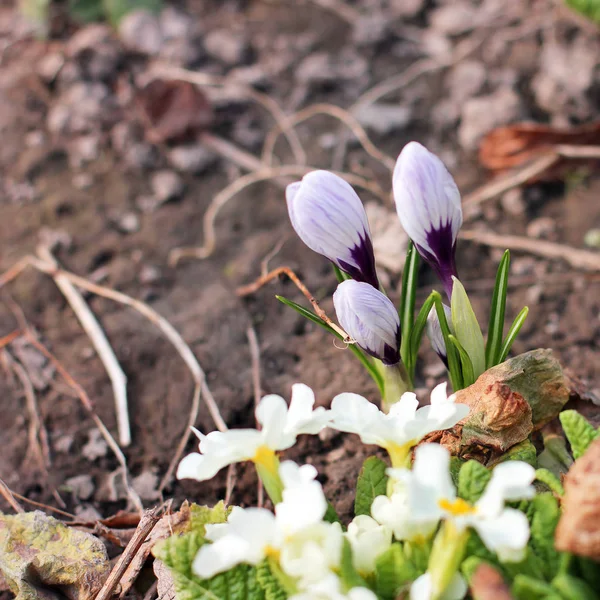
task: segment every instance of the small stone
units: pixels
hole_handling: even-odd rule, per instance
[[[501,88],[492,94],[470,99],[463,106],[461,123],[458,133],[459,142],[464,149],[470,151],[474,150],[483,136],[496,127],[509,124],[520,116],[522,107],[520,96],[511,88]]]
[[[123,215],[116,221],[116,225],[119,230],[123,233],[130,234],[139,231],[140,227],[140,220],[138,216],[135,212],[128,212]]]
[[[88,432],[88,442],[83,446],[81,451],[84,457],[86,457],[89,461],[93,461],[106,455],[108,451],[108,446],[99,429],[93,429]]]
[[[69,163],[72,168],[78,168],[87,163],[94,161],[98,158],[100,150],[100,140],[98,136],[94,135],[87,135],[76,138],[69,143]]]
[[[425,0],[390,0],[390,10],[394,18],[403,17],[414,17],[424,8]]]
[[[142,500],[152,501],[156,500],[160,497],[160,493],[157,488],[159,480],[158,476],[155,472],[149,471],[145,471],[132,480],[132,486]]]
[[[78,518],[78,520],[89,522],[96,522],[102,519],[102,515],[90,504],[86,504],[84,505],[79,505],[75,507],[75,514]]]
[[[356,115],[359,122],[366,128],[371,130],[380,135],[385,135],[403,128],[409,123],[412,115],[412,111],[410,107],[401,105],[397,103],[376,103],[367,105],[360,109]]]
[[[600,248],[600,229],[596,228],[588,230],[585,234],[584,239],[584,244],[589,247],[594,248]]]
[[[466,60],[458,63],[448,75],[450,86],[450,96],[458,103],[462,103],[480,92],[486,82],[487,72],[485,65],[481,62],[474,60]]]
[[[66,479],[65,484],[76,497],[82,500],[87,500],[91,497],[95,490],[95,487],[91,476],[87,474],[84,474]]]
[[[121,49],[110,28],[104,24],[90,24],[80,29],[70,39],[67,46],[67,53],[80,69],[83,77],[93,80],[107,80],[112,79],[118,69],[121,58]]]
[[[190,16],[178,10],[171,6],[166,6],[161,12],[159,16],[160,29],[165,40],[188,38],[193,28],[193,21]]]
[[[207,53],[221,62],[227,65],[234,66],[243,62],[249,51],[249,46],[244,36],[237,32],[227,29],[217,29],[208,33],[204,39],[204,45]]]
[[[453,36],[462,34],[472,30],[474,22],[473,15],[473,6],[469,3],[456,1],[443,6],[434,10],[430,18],[430,24],[433,29],[447,35]]]
[[[501,199],[501,206],[506,213],[512,216],[518,216],[523,215],[526,211],[526,204],[523,197],[522,188],[514,188],[504,193]]]
[[[37,130],[30,132],[26,134],[25,139],[25,143],[28,148],[36,148],[44,145],[46,140],[46,136],[45,136],[44,132]]]
[[[126,151],[124,154],[124,159],[126,164],[133,169],[141,170],[154,168],[157,164],[159,156],[157,150],[153,145],[143,142],[132,144]]]
[[[385,41],[390,34],[389,25],[389,17],[382,13],[373,13],[362,17],[356,21],[352,34],[352,38],[355,44],[359,46],[369,46],[379,44]]]
[[[81,172],[74,175],[72,179],[72,183],[73,187],[79,190],[86,190],[92,187],[94,183],[94,177],[89,173],[85,172]]]
[[[74,441],[74,437],[69,434],[65,434],[60,436],[55,440],[53,442],[52,447],[57,453],[68,454],[73,446]]]
[[[153,174],[151,181],[151,187],[155,197],[161,203],[177,198],[182,195],[185,186],[183,181],[179,175],[173,171],[163,170]]]
[[[153,212],[162,204],[155,196],[151,195],[143,195],[136,198],[135,203],[139,210],[145,213],[149,213]]]
[[[50,83],[54,81],[65,63],[65,59],[62,53],[54,52],[45,55],[37,64],[37,72],[45,82]]]
[[[530,222],[526,230],[528,237],[539,238],[548,238],[556,229],[556,223],[551,217],[540,217]]]
[[[144,10],[136,10],[130,12],[123,18],[119,24],[119,35],[124,45],[129,49],[133,51],[152,56],[158,55],[163,45],[163,35],[159,21],[157,17],[148,11]]]
[[[162,275],[160,270],[158,267],[151,265],[143,265],[140,270],[138,278],[141,284],[146,285],[152,284],[160,281]]]
[[[170,151],[168,156],[170,162],[173,167],[182,172],[189,173],[201,173],[205,171],[216,163],[219,157],[200,143],[194,144],[179,146]]]

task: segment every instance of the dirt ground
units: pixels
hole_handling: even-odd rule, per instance
[[[170,5],[158,22],[136,21],[117,35],[104,26],[78,27],[57,16],[46,42],[36,38],[9,4],[0,11],[0,191],[0,273],[48,239],[62,241],[54,256],[64,268],[147,303],[179,331],[201,364],[225,422],[232,427],[252,426],[254,402],[248,328],[253,326],[259,339],[262,392],[289,396],[292,383],[302,381],[315,389],[319,404],[327,405],[335,394],[349,390],[376,399],[376,389],[349,352],[337,349],[327,335],[276,301],[276,293],[302,303],[303,298],[289,281],[278,281],[241,300],[234,290],[260,276],[261,262],[284,242],[268,266],[290,265],[329,312],[336,281],[328,263],[301,244],[289,225],[282,187],[266,181],[246,187],[223,207],[216,220],[216,251],[205,260],[186,259],[171,267],[168,258],[173,248],[203,244],[202,217],[217,193],[245,173],[243,168],[193,139],[150,142],[135,96],[154,64],[166,64],[246,83],[270,96],[287,114],[322,101],[348,109],[375,85],[406,74],[407,82],[356,115],[377,147],[393,158],[414,138],[442,156],[465,194],[491,178],[478,163],[477,148],[482,135],[494,127],[525,120],[561,126],[593,122],[600,107],[598,29],[552,0],[525,2],[493,0],[451,2],[362,0],[354,2],[193,0]],[[113,474],[119,465],[71,388],[33,346],[19,339],[3,348],[0,384],[0,478],[17,493],[82,516],[109,515],[127,504]],[[126,375],[133,444],[124,450],[136,489],[147,506],[158,501],[157,487],[185,430],[194,386],[184,362],[155,326],[132,309],[88,293],[84,296],[104,329]],[[561,262],[514,251],[508,318],[529,304],[531,313],[513,352],[548,346],[592,389],[600,390],[600,279]],[[600,226],[600,177],[588,164],[485,202],[464,226],[583,247],[585,234]],[[116,436],[113,393],[107,374],[67,302],[50,277],[29,269],[5,286],[0,297],[0,338],[21,327],[22,316],[91,398],[98,415]],[[309,165],[330,168],[333,156],[343,157],[342,169],[376,182],[387,194],[391,187],[391,173],[348,136],[346,127],[321,115],[296,127]],[[205,87],[214,110],[211,133],[258,157],[274,122],[268,112],[237,86]],[[325,440],[304,439],[288,456],[315,463],[341,513],[348,512],[352,500],[346,492],[364,458],[351,436],[329,435]],[[462,240],[456,263],[481,322],[485,323],[500,251]],[[47,431],[50,463],[44,468],[30,440],[32,413],[14,364],[22,365],[33,385],[41,419]],[[225,493],[225,472],[209,483],[171,482],[163,496],[213,503]],[[232,503],[254,502],[256,486],[251,469],[239,468]],[[418,371],[418,388],[430,388],[444,373],[427,347]],[[281,139],[275,148],[276,164],[294,164],[289,148]],[[196,424],[205,433],[215,427],[203,404]],[[431,273],[423,268],[421,302],[436,283]],[[387,270],[388,288],[397,299],[400,273]],[[363,190],[362,199],[384,204]],[[153,27],[163,32],[157,43]],[[399,257],[404,239],[398,234]]]

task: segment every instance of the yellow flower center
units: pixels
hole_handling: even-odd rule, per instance
[[[254,456],[251,460],[256,464],[260,465],[270,470],[272,467],[276,458],[275,453],[272,449],[265,445],[261,445],[256,451]]]
[[[280,555],[280,550],[271,546],[266,546],[265,550],[264,550],[266,558],[270,558],[276,560],[274,561],[279,561]]]
[[[442,499],[438,501],[438,504],[441,509],[455,516],[461,516],[469,514],[473,514],[476,512],[476,508],[471,505],[463,499],[458,498],[453,501],[446,499]]]
[[[407,463],[411,449],[414,445],[414,441],[411,440],[405,444],[401,445],[394,443],[388,444],[385,448],[391,458],[392,467],[397,468],[404,468],[408,467]]]

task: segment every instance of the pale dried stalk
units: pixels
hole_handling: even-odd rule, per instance
[[[25,511],[23,507],[18,503],[9,487],[5,483],[1,478],[0,481],[0,495],[2,495],[16,513],[24,513]]]
[[[126,447],[131,444],[131,432],[128,412],[127,389],[127,379],[105,334],[80,292],[76,289],[70,281],[62,275],[56,274],[53,278],[57,286],[71,307],[82,327],[90,339],[100,359],[104,366],[111,381],[115,401],[118,435],[121,446]],[[38,256],[52,266],[58,269],[58,262],[47,247],[38,247],[37,252]]]
[[[284,176],[303,176],[315,168],[299,165],[286,165],[279,167],[269,167],[244,175],[219,192],[213,199],[203,218],[204,245],[197,247],[174,248],[169,255],[169,265],[174,266],[183,258],[207,259],[214,252],[216,245],[215,220],[222,207],[237,194],[250,185]],[[362,177],[348,173],[337,173],[352,185],[366,189],[385,202],[387,198],[382,189],[375,183]]]
[[[249,344],[251,358],[253,390],[254,398],[254,407],[256,408],[260,402],[262,393],[261,386],[261,375],[260,352],[260,347],[255,329],[251,325],[246,332]],[[262,481],[259,477],[257,492],[257,506],[262,507],[264,503],[264,489]],[[260,430],[260,423],[256,419],[256,427]]]

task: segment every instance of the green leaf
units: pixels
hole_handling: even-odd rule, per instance
[[[291,300],[276,294],[277,299],[284,304],[290,307],[307,319],[317,324],[333,335],[338,339],[343,341],[343,337],[340,335],[326,323],[316,314]],[[380,393],[383,393],[384,386],[383,379],[373,362],[362,351],[356,344],[350,344],[348,347],[352,353],[356,356],[368,372],[378,386]]]
[[[560,517],[560,510],[559,505],[555,497],[550,493],[542,493],[535,496],[532,501],[533,507],[533,515],[530,530],[531,532],[530,545],[535,555],[541,559],[541,565],[545,576],[548,580],[558,571],[560,559],[560,554],[554,547],[554,533]]]
[[[336,265],[332,263],[332,266],[338,283],[341,283],[346,280],[351,279],[350,275],[344,272]]]
[[[499,363],[502,344],[505,315],[508,278],[510,263],[510,251],[506,250],[498,267],[491,305],[488,333],[485,352],[486,362],[486,368],[489,368]]]
[[[525,439],[511,447],[506,453],[502,454],[494,464],[500,464],[500,463],[512,460],[526,462],[535,468],[537,465],[537,452],[535,447],[529,439]]]
[[[324,521],[331,523],[341,523],[339,516],[333,505],[328,500],[326,512],[323,518]]]
[[[227,507],[222,500],[213,507],[201,506],[194,504],[190,505],[190,530],[198,532],[205,536],[205,525],[222,523],[226,522],[231,511],[231,507]]]
[[[536,469],[536,480],[544,484],[555,494],[562,497],[564,494],[564,488],[561,482],[555,474],[550,471],[544,468]]]
[[[365,580],[358,572],[354,566],[352,554],[352,549],[348,539],[344,537],[342,548],[340,567],[340,571],[339,573],[343,588],[349,590],[355,587],[368,587],[368,586]]]
[[[434,294],[440,295],[436,292],[432,292],[422,306],[416,318],[411,332],[410,343],[409,362],[405,363],[410,376],[414,379],[414,374],[417,357],[421,342],[427,323],[428,316],[434,304]]]
[[[453,278],[453,288],[451,300],[451,311],[454,334],[466,351],[472,362],[475,380],[485,371],[485,346],[481,329],[478,322],[465,289],[461,282],[457,278]]]
[[[596,23],[600,23],[600,0],[565,0],[566,4],[572,8]]]
[[[554,588],[545,582],[526,575],[518,574],[514,579],[511,589],[513,596],[519,600],[545,600],[549,595],[553,595],[555,592]]]
[[[486,561],[476,556],[468,556],[463,562],[461,566],[461,571],[468,584],[471,584],[471,580],[473,576],[479,567],[483,564],[490,564]]]
[[[358,477],[356,489],[355,504],[355,515],[371,515],[371,506],[374,499],[378,496],[386,494],[387,488],[387,476],[386,474],[387,464],[382,460],[374,456],[366,459],[364,462]]]
[[[481,559],[487,562],[504,574],[503,566],[499,562],[497,555],[489,550],[485,545],[475,530],[471,532],[467,542],[467,546],[465,554],[468,557],[473,556]]]
[[[492,475],[488,469],[476,460],[468,460],[460,469],[458,481],[458,496],[470,503],[475,503],[482,495]]]
[[[104,10],[108,19],[113,26],[117,27],[122,19],[130,12],[137,10],[145,10],[152,13],[158,13],[162,6],[162,0],[103,0]]]
[[[529,309],[528,307],[524,307],[517,316],[513,322],[503,342],[499,357],[497,361],[497,365],[505,361],[512,346],[528,315]]]
[[[266,600],[284,600],[288,598],[288,594],[278,580],[271,571],[268,560],[263,560],[256,568],[256,577],[259,584],[263,591]]]
[[[400,307],[399,313],[400,315],[401,331],[401,350],[400,348],[402,362],[406,365],[411,363],[411,337],[414,320],[414,316],[416,297],[416,292],[420,260],[419,254],[410,240],[407,250],[403,273]]]
[[[473,366],[470,358],[466,351],[455,336],[449,335],[449,340],[455,347],[460,357],[462,374],[463,386],[467,387],[473,384],[475,381]]]
[[[72,18],[78,21],[86,23],[101,20],[104,16],[104,11],[103,0],[69,0],[69,13]]]
[[[565,574],[560,574],[553,579],[551,584],[560,594],[565,600],[598,600],[598,597],[592,588],[584,581],[571,575]]]
[[[502,564],[505,572],[509,578],[513,578],[520,574],[525,575],[533,579],[544,581],[546,578],[544,571],[544,567],[542,559],[534,553],[531,547],[527,546],[525,550],[525,556],[523,560],[519,562],[506,562]]]
[[[450,465],[449,469],[452,480],[455,486],[458,486],[459,476],[460,471],[462,467],[465,463],[465,461],[456,456],[450,456]]]
[[[600,590],[600,563],[588,558],[579,556],[575,557],[578,573],[581,577],[583,579],[594,589]]]
[[[567,410],[560,413],[559,417],[566,436],[571,446],[572,452],[575,459],[581,457],[585,452],[592,442],[600,437],[600,432],[593,427],[581,414],[574,410]]]
[[[397,597],[400,597],[402,592],[410,587],[410,583],[413,581],[421,574],[407,557],[401,543],[394,543],[388,550],[378,557],[376,564],[376,591],[378,598],[385,600],[393,600]]]
[[[445,347],[447,352],[448,368],[453,389],[456,392],[464,387],[458,352],[450,340],[451,331],[447,321],[440,294],[437,292],[432,292],[431,296],[433,299],[435,308],[444,340]]]

